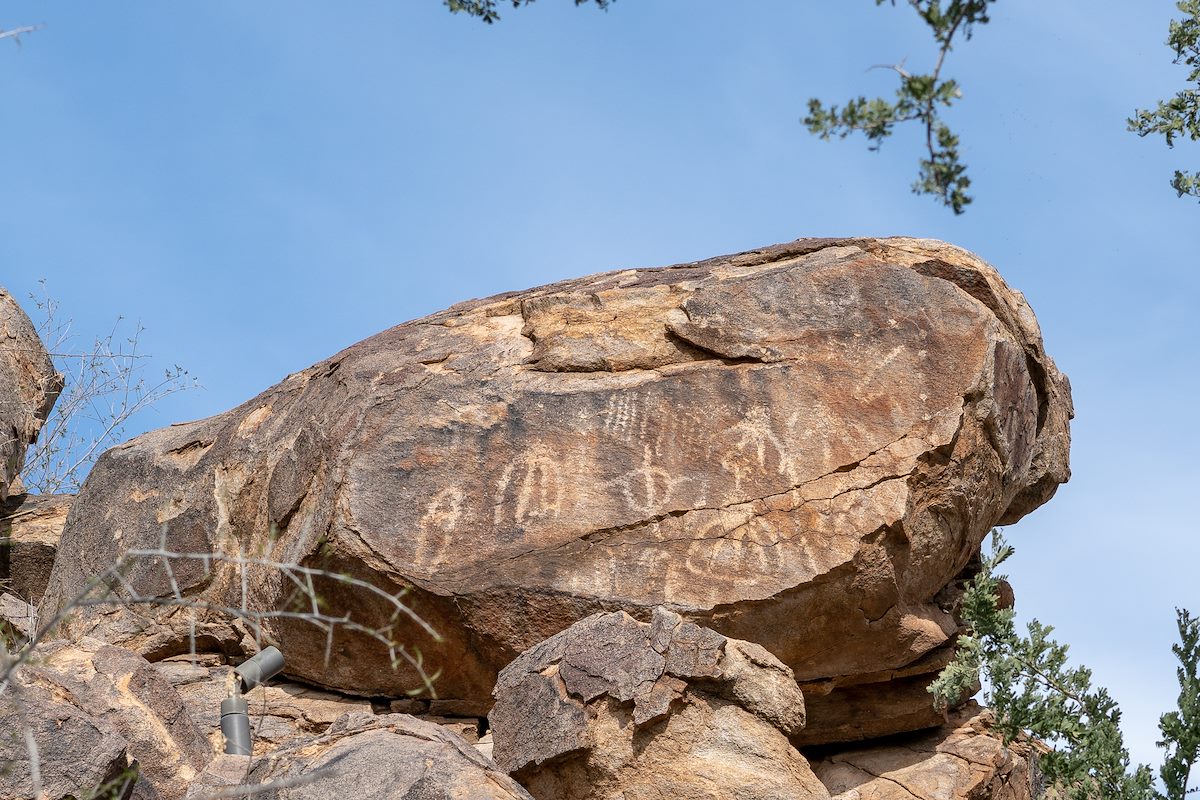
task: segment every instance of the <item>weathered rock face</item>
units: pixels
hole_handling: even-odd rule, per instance
[[[134,797],[167,800],[184,797],[188,787],[212,756],[207,741],[189,717],[178,694],[149,663],[135,653],[86,638],[76,644],[58,642],[40,647],[35,660],[22,667],[0,713],[13,726],[3,728],[11,737],[0,757],[0,763],[19,766],[11,776],[0,777],[0,796],[22,796],[19,788],[31,782],[24,733],[31,730],[43,759],[40,768],[43,779],[56,788],[48,790],[53,798],[83,795],[122,775],[129,777]],[[18,789],[10,794],[3,790],[5,780],[12,780]]]
[[[57,373],[33,323],[7,291],[0,287],[0,504],[8,497],[12,485],[23,465],[26,447],[33,442],[46,419],[62,387],[62,376]]]
[[[495,691],[496,703],[490,716],[496,762],[540,800],[598,800],[602,798],[653,797],[761,800],[828,798],[828,794],[786,737],[804,727],[804,701],[789,669],[758,645],[732,640],[658,608],[650,624],[639,623],[624,612],[593,615],[529,650],[501,672]]]
[[[85,712],[42,686],[11,686],[0,700],[0,798],[34,798],[32,760],[24,733],[30,732],[36,744],[39,777],[43,794],[38,796],[56,800],[79,797],[86,792],[118,781],[127,775],[129,762],[126,742],[112,725]]]
[[[878,745],[866,745],[815,758],[811,765],[835,800],[1030,800],[1036,796],[1036,771],[1032,765],[1034,747],[1030,744],[1016,743],[1007,747],[990,732],[990,714],[972,703],[956,713],[950,723],[924,734],[912,735]]]
[[[17,596],[9,593],[0,593],[0,628],[7,637],[14,640],[14,644],[18,644],[33,637],[36,632],[38,624],[38,608]]]
[[[0,508],[0,581],[4,581],[10,592],[35,604],[40,601],[47,585],[61,535],[73,495],[21,495],[11,496]]]
[[[855,738],[938,723],[931,706],[888,709],[896,679],[919,686],[949,653],[957,623],[937,595],[969,560],[990,526],[1013,522],[1043,502],[1067,476],[1069,388],[1045,352],[1030,307],[990,267],[962,250],[929,240],[807,240],[672,268],[619,271],[464,304],[367,339],[220,416],[153,432],[110,451],[98,462],[70,513],[43,613],[67,601],[92,576],[130,548],[156,546],[163,531],[178,551],[265,552],[275,559],[318,564],[395,589],[413,587],[406,600],[445,637],[433,643],[416,627],[398,632],[443,673],[436,690],[465,711],[485,711],[497,671],[519,653],[594,612],[623,609],[644,620],[660,604],[729,636],[760,644],[787,664],[829,711],[809,716],[812,741]],[[363,636],[338,635],[327,667],[324,632],[297,622],[272,626],[297,678],[368,695],[396,695],[419,684],[411,670],[392,671],[382,650]],[[148,626],[125,613],[81,618],[80,626],[105,625],[105,635],[156,656],[186,650],[186,624],[166,614]],[[232,571],[178,563],[180,587],[200,598],[236,605],[242,584]],[[348,608],[369,627],[390,616],[385,606],[333,582],[318,587],[335,614]],[[842,718],[852,683],[855,704],[873,696],[877,721],[869,732],[839,724],[823,733],[822,717]],[[263,608],[286,604],[289,586],[260,570],[249,580],[249,602]],[[149,565],[130,574],[140,591],[166,591],[162,569]]]
[[[326,800],[330,798],[394,798],[398,800],[530,800],[528,793],[469,744],[437,725],[398,714],[377,716],[361,713],[349,713],[336,720],[325,734],[294,748],[278,750],[253,762],[248,783],[259,788],[255,795],[266,800]],[[282,788],[268,788],[272,782],[278,782]]]

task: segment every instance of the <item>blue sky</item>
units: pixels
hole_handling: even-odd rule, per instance
[[[1197,395],[1200,204],[1176,198],[1167,184],[1173,168],[1200,168],[1198,147],[1167,147],[1125,132],[1125,117],[1182,86],[1184,75],[1163,43],[1175,3],[1006,0],[948,63],[966,96],[948,118],[961,136],[977,200],[961,218],[908,191],[915,174],[919,134],[904,130],[873,154],[858,140],[821,143],[800,126],[807,98],[892,92],[894,75],[868,66],[903,59],[912,70],[928,66],[932,50],[912,11],[868,2],[618,0],[607,14],[560,0],[543,0],[490,26],[446,12],[438,0],[336,4],[225,0],[103,3],[8,0],[0,26],[46,23],[19,48],[0,41],[4,169],[0,192],[0,283],[22,298],[43,279],[82,335],[105,331],[119,314],[142,321],[153,370],[178,362],[206,387],[171,398],[141,420],[144,428],[218,413],[371,333],[461,300],[613,268],[669,264],[806,236],[901,234],[945,239],[980,253],[1027,295],[1042,324],[1048,349],[1072,380],[1076,405],[1072,480],[1050,504],[1008,531],[1019,552],[1010,567],[1021,613],[1050,623],[1122,703],[1134,757],[1157,763],[1155,721],[1174,699],[1174,605],[1200,610],[1200,537],[1184,503],[1197,492],[1200,433],[1186,419]]]

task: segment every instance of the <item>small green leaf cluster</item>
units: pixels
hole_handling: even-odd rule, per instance
[[[514,9],[533,2],[533,0],[442,0],[451,13],[464,13],[479,18],[487,24],[492,24],[500,19],[497,6],[510,1]],[[598,8],[605,9],[615,0],[574,0],[576,6],[582,5],[593,1]]]
[[[973,199],[966,193],[971,183],[959,153],[959,139],[941,118],[940,113],[963,95],[955,79],[941,79],[941,72],[955,36],[960,34],[969,39],[975,25],[988,23],[988,7],[993,0],[909,0],[910,4],[930,29],[939,48],[934,70],[927,74],[911,74],[900,64],[890,66],[901,79],[894,99],[858,97],[841,106],[824,104],[814,97],[808,101],[808,115],[802,120],[810,132],[826,140],[836,135],[842,139],[856,131],[866,135],[871,150],[878,150],[898,123],[921,122],[925,129],[926,157],[920,160],[918,178],[912,187],[914,193],[932,195],[959,215]],[[885,0],[875,0],[880,6]]]
[[[1004,578],[993,571],[1014,552],[994,531],[991,554],[967,586],[959,609],[968,632],[960,636],[956,656],[929,688],[938,707],[945,710],[975,693],[981,674],[990,687],[986,700],[996,714],[997,728],[1007,741],[1031,735],[1050,748],[1037,762],[1053,797],[1071,800],[1183,800],[1192,766],[1200,759],[1200,679],[1196,678],[1200,655],[1200,619],[1177,609],[1180,644],[1172,648],[1180,662],[1178,710],[1160,717],[1161,746],[1168,751],[1160,773],[1167,795],[1154,788],[1151,770],[1142,764],[1132,768],[1120,729],[1121,710],[1105,689],[1093,687],[1091,671],[1068,665],[1068,647],[1051,638],[1052,628],[1035,620],[1028,624],[1026,636],[1017,634],[1013,610],[999,607],[999,587]]]
[[[1143,137],[1152,134],[1162,135],[1169,147],[1174,147],[1176,137],[1185,137],[1193,141],[1200,140],[1200,0],[1182,0],[1176,4],[1185,17],[1170,22],[1167,44],[1175,53],[1174,62],[1191,68],[1187,80],[1195,84],[1195,88],[1185,88],[1168,100],[1160,101],[1154,110],[1136,110],[1135,116],[1128,120],[1129,129]],[[1200,198],[1200,172],[1188,172],[1176,170],[1171,184],[1180,197],[1188,195]]]

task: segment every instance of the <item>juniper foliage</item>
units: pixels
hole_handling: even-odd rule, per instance
[[[515,8],[530,4],[534,0],[443,0],[446,7],[453,13],[464,13],[478,18],[488,24],[492,24],[500,19],[498,7],[508,2]],[[574,0],[576,6],[584,5],[592,1],[599,9],[605,9],[615,0]]]
[[[1176,609],[1180,643],[1172,648],[1181,665],[1177,671],[1180,690],[1176,710],[1161,716],[1159,745],[1166,751],[1159,773],[1166,794],[1157,789],[1148,765],[1132,765],[1120,729],[1121,710],[1103,687],[1093,687],[1091,671],[1068,664],[1068,647],[1051,638],[1053,627],[1032,620],[1025,635],[1017,634],[1013,609],[999,607],[999,584],[1005,577],[994,572],[1013,552],[998,531],[993,533],[991,552],[978,575],[967,584],[960,611],[968,632],[960,637],[957,655],[929,688],[937,706],[944,709],[975,693],[981,676],[989,687],[986,700],[995,712],[998,730],[1008,742],[1022,736],[1033,736],[1051,748],[1037,762],[1052,797],[1070,800],[1184,800],[1191,771],[1200,758],[1200,620],[1185,610]]]
[[[920,159],[918,177],[912,188],[914,193],[931,195],[960,215],[972,199],[966,192],[971,183],[960,157],[959,138],[942,119],[942,112],[963,96],[957,80],[942,77],[942,72],[957,35],[970,40],[975,26],[989,22],[988,8],[994,0],[907,0],[929,28],[938,48],[932,72],[910,73],[902,62],[888,66],[900,78],[894,99],[858,97],[850,100],[843,106],[825,105],[817,98],[808,100],[808,115],[802,120],[810,132],[826,140],[834,136],[845,138],[855,132],[862,132],[870,142],[869,149],[877,151],[898,125],[914,121],[924,127],[926,155]],[[886,0],[876,0],[878,6]]]
[[[1129,129],[1143,137],[1153,134],[1163,135],[1169,148],[1174,147],[1176,138],[1186,138],[1192,141],[1200,140],[1200,0],[1179,0],[1177,7],[1184,17],[1170,22],[1167,44],[1175,52],[1174,63],[1187,66],[1190,70],[1187,81],[1195,86],[1182,89],[1172,98],[1159,102],[1156,108],[1149,110],[1138,110],[1128,121]],[[1171,184],[1179,196],[1189,195],[1200,199],[1200,172],[1187,172],[1176,169]]]

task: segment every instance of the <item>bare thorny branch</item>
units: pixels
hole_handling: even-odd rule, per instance
[[[90,580],[79,594],[58,610],[52,619],[38,625],[36,632],[12,654],[0,650],[0,696],[16,670],[33,656],[38,645],[56,632],[58,626],[79,608],[116,605],[188,610],[193,653],[195,637],[195,612],[204,611],[243,621],[250,627],[259,646],[268,640],[264,625],[273,620],[299,620],[312,625],[325,635],[325,664],[331,659],[334,635],[340,631],[358,633],[380,644],[387,651],[393,669],[407,663],[419,677],[421,685],[413,691],[434,694],[433,683],[438,674],[427,672],[420,649],[399,641],[395,633],[402,620],[410,621],[436,642],[442,638],[429,624],[403,602],[407,589],[391,594],[369,582],[332,571],[238,553],[234,555],[211,552],[179,552],[167,548],[165,525],[158,548],[132,549],[114,565]],[[236,606],[184,594],[175,576],[179,565],[200,563],[207,575],[221,566],[235,569],[242,589]],[[350,613],[330,614],[326,602],[317,591],[314,579],[331,580],[382,601],[391,611],[390,617],[378,627],[354,621]],[[252,572],[277,574],[291,586],[291,595],[278,607],[254,608],[248,589]],[[138,589],[127,577],[132,566],[153,563],[162,569],[170,586],[168,593],[152,594]]]
[[[0,28],[0,40],[7,39],[11,39],[17,46],[21,45],[21,36],[28,33],[31,33],[43,27],[42,25],[28,25],[6,30]]]
[[[26,456],[21,478],[26,489],[41,494],[78,491],[91,466],[103,451],[123,440],[130,420],[171,394],[199,386],[185,369],[176,365],[164,371],[162,379],[147,382],[142,365],[147,356],[138,350],[144,329],[139,323],[122,341],[121,327],[123,320],[119,317],[109,332],[94,339],[90,347],[76,350],[70,321],[62,321],[58,314],[58,304],[46,294],[44,280],[41,295],[31,295],[30,299],[43,317],[36,328],[66,382],[35,443]]]

